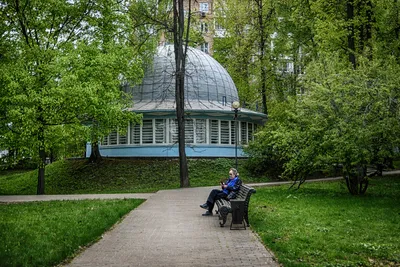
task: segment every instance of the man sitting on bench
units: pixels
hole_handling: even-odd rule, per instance
[[[229,172],[229,178],[225,183],[221,182],[221,189],[223,190],[214,189],[211,191],[208,197],[207,202],[199,206],[202,208],[208,210],[203,214],[201,215],[205,216],[209,216],[213,214],[212,212],[214,207],[215,201],[223,198],[227,199],[231,192],[235,192],[239,190],[241,183],[240,179],[239,179],[237,170],[233,168],[231,168]]]

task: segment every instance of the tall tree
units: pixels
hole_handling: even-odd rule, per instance
[[[10,0],[1,2],[1,28],[3,32],[1,46],[3,54],[0,60],[2,91],[2,101],[5,105],[1,126],[8,125],[7,134],[19,142],[15,144],[17,149],[24,152],[23,156],[38,159],[38,181],[37,194],[45,194],[45,168],[46,156],[52,144],[46,141],[52,127],[56,126],[71,125],[87,127],[89,121],[93,121],[102,126],[103,133],[112,126],[126,125],[128,120],[134,120],[134,114],[122,111],[125,106],[119,85],[125,80],[136,80],[141,71],[132,49],[124,40],[128,40],[129,36],[124,30],[128,30],[125,1],[108,0],[95,1],[89,0],[63,1],[37,0]],[[115,33],[108,41],[104,38],[106,31]],[[117,19],[111,23],[103,23],[108,19]],[[112,18],[107,6],[112,6]],[[99,135],[93,135],[95,140]]]
[[[180,187],[186,187],[190,186],[189,177],[185,147],[185,109],[184,105],[186,61],[186,53],[188,48],[191,23],[192,16],[191,11],[191,6],[193,1],[173,0],[171,9],[171,1],[166,0],[164,1],[140,1],[136,8],[132,10],[132,14],[135,18],[135,25],[146,30],[143,31],[154,35],[159,35],[161,39],[168,41],[173,41],[174,45],[175,61],[175,91],[176,113],[178,124],[178,140],[180,168]]]
[[[256,40],[257,46],[257,55],[259,63],[260,73],[260,78],[259,83],[262,101],[263,112],[268,115],[267,98],[267,82],[268,68],[267,61],[269,58],[268,56],[271,49],[270,46],[270,42],[269,38],[273,33],[271,30],[271,22],[274,18],[275,8],[271,2],[266,0],[253,0],[256,14],[256,18],[254,22],[253,26],[257,32],[258,40]]]
[[[176,110],[178,125],[179,154],[180,170],[180,187],[190,187],[189,177],[185,147],[185,109],[184,105],[185,99],[185,83],[186,57],[188,44],[191,14],[190,16],[191,8],[191,1],[189,0],[188,11],[189,16],[185,25],[185,17],[184,0],[173,0],[173,33],[174,41],[175,63],[175,88]]]

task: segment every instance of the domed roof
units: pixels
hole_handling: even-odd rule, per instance
[[[217,61],[207,54],[195,48],[188,47],[186,64],[185,81],[185,109],[200,110],[230,110],[231,103],[238,100],[238,93],[233,81],[228,73]],[[154,57],[153,64],[146,72],[141,84],[128,90],[133,94],[133,98],[134,106],[132,110],[142,111],[147,110],[164,110],[175,109],[175,66],[174,45],[159,46]]]

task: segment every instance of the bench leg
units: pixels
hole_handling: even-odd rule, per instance
[[[220,226],[223,227],[227,220],[227,217],[229,213],[229,211],[228,207],[224,206],[220,207],[218,211],[219,211],[219,219],[223,221],[221,223],[220,221]]]
[[[219,219],[223,221],[218,223],[221,225],[219,226],[223,227],[225,224],[227,220],[227,216],[226,215],[224,216],[221,214],[220,213]]]
[[[251,226],[249,224],[248,214],[247,211],[244,215],[245,223],[246,221],[247,227]]]
[[[242,229],[246,230],[246,223],[244,222],[243,221],[240,227],[233,227],[233,220],[230,226],[230,230],[235,230]]]

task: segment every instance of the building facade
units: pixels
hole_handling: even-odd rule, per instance
[[[235,117],[235,111],[232,107],[232,103],[239,100],[237,90],[231,78],[225,69],[209,55],[197,49],[189,47],[187,55],[185,82],[185,132],[186,154],[190,157],[225,157],[244,156],[241,148],[253,139],[253,135],[259,126],[265,123],[266,119],[265,114],[242,108],[237,111],[237,117]],[[100,151],[103,156],[148,157],[178,157],[178,137],[175,98],[175,68],[174,49],[173,45],[159,46],[151,67],[146,71],[144,79],[140,85],[132,87],[127,85],[124,90],[132,95],[133,101],[132,112],[143,114],[143,124],[127,125],[126,134],[121,134],[117,131],[104,138],[101,143]],[[90,145],[86,151],[90,156]]]
[[[191,29],[200,32],[203,40],[198,43],[197,44],[196,48],[202,51],[207,54],[213,55],[214,36],[218,36],[218,34],[222,31],[216,30],[213,5],[214,5],[213,0],[202,0],[200,1],[194,0],[184,0],[184,5],[185,13],[188,14],[189,12],[189,1],[190,1],[191,5],[191,15],[192,19],[191,25]],[[169,44],[165,33],[161,33],[159,44],[161,46]]]

